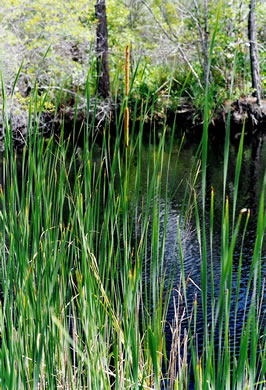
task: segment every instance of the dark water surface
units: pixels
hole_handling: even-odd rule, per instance
[[[199,145],[184,146],[180,154],[178,144],[174,147],[169,169],[169,180],[171,191],[175,192],[174,196],[169,197],[166,203],[165,194],[168,161],[167,146],[165,153],[164,164],[161,177],[162,185],[160,201],[160,240],[162,240],[165,217],[167,212],[167,222],[164,257],[164,261],[171,272],[166,278],[173,281],[173,294],[171,298],[167,316],[166,333],[167,350],[170,351],[172,338],[171,327],[175,311],[174,302],[178,302],[178,293],[180,282],[180,256],[178,234],[178,225],[187,182],[190,178],[191,168],[195,161],[195,155]],[[246,289],[249,281],[250,269],[256,237],[257,219],[260,198],[266,167],[266,143],[262,139],[244,147],[243,158],[239,186],[236,215],[236,219],[241,209],[245,208],[250,209],[250,218],[244,244],[239,298],[238,302],[237,327],[236,335],[240,335],[246,301]],[[207,235],[209,227],[209,211],[211,188],[214,188],[214,212],[213,251],[212,256],[214,277],[215,297],[219,295],[220,282],[221,242],[221,224],[223,197],[223,177],[224,155],[223,145],[212,144],[208,152],[207,186],[206,195]],[[184,260],[184,267],[185,277],[190,276],[191,280],[187,286],[187,292],[188,306],[192,308],[196,293],[198,298],[197,328],[199,340],[199,353],[203,334],[203,322],[199,288],[201,287],[201,260],[196,228],[195,219],[192,212],[190,219],[187,223],[182,235],[182,245]],[[228,196],[231,210],[233,205],[234,183],[238,146],[231,145],[230,150],[226,192]],[[237,243],[234,254],[234,261],[232,279],[232,308],[234,304],[237,282],[241,243],[241,235]],[[145,200],[149,181],[145,168],[142,172],[140,188],[141,198]],[[144,145],[142,149],[142,167],[149,163],[150,154],[149,147]],[[264,239],[262,259],[262,280],[266,278],[266,243]],[[200,175],[195,188],[198,196],[199,213],[201,214],[201,180]],[[134,199],[135,178],[133,173],[129,182],[129,198]],[[265,295],[262,301],[262,329],[266,324],[265,320],[266,304]],[[2,178],[2,158],[0,155],[0,185]],[[234,331],[233,315],[229,330]],[[149,254],[148,252],[146,268],[149,272]],[[211,321],[211,311],[209,306],[208,315],[208,321]],[[156,153],[158,146],[154,145],[151,153]],[[208,271],[209,287],[211,278],[209,267]],[[207,301],[211,302],[210,288]],[[212,257],[208,252],[208,259]]]
[[[234,258],[232,278],[231,304],[232,312],[230,319],[229,330],[231,335],[236,334],[236,339],[240,338],[245,311],[247,287],[250,275],[250,269],[256,237],[257,220],[260,198],[266,167],[266,142],[260,139],[244,148],[236,211],[236,219],[243,208],[250,209],[250,218],[244,243],[239,297],[237,302],[238,308],[236,325],[234,321],[235,303],[242,234],[244,221],[242,225],[234,253]],[[167,352],[171,350],[172,337],[171,328],[175,312],[175,308],[178,301],[178,292],[180,284],[180,262],[178,232],[178,222],[180,215],[186,183],[190,178],[191,167],[195,162],[195,155],[199,145],[191,145],[183,148],[178,158],[178,146],[174,150],[170,165],[169,184],[179,187],[173,198],[167,200],[167,206],[165,201],[163,187],[161,193],[160,206],[160,229],[161,233],[160,240],[162,240],[165,213],[167,213],[167,227],[164,256],[164,261],[170,270],[170,275],[166,275],[166,279],[173,278],[173,294],[171,298],[167,317],[166,332]],[[219,296],[221,277],[220,273],[221,265],[221,235],[223,196],[223,188],[224,146],[220,144],[212,144],[208,152],[207,186],[206,193],[206,231],[209,238],[210,195],[212,187],[214,191],[214,221],[212,262],[213,260],[214,290],[215,297]],[[184,263],[185,279],[190,275],[191,280],[187,286],[188,307],[192,308],[197,293],[198,306],[197,317],[198,347],[199,355],[202,351],[203,331],[203,322],[202,305],[200,297],[201,277],[201,261],[195,219],[192,212],[191,220],[187,223],[182,236],[182,244]],[[238,145],[230,145],[226,194],[229,198],[229,208],[233,209],[234,184]],[[211,281],[210,250],[208,247],[208,304],[208,322],[212,322],[211,311]],[[262,280],[266,278],[266,240],[264,240],[262,258]],[[262,298],[262,309],[261,324],[263,329],[266,324],[266,299],[265,294]],[[142,174],[141,191],[144,197],[147,190],[147,177],[145,169]],[[201,177],[199,177],[196,189],[198,196],[199,214],[202,210],[201,201]],[[149,149],[144,146],[142,154],[143,166],[149,163]],[[166,185],[166,175],[168,160],[166,147],[165,165],[162,174],[162,187]],[[131,183],[134,190],[134,174]],[[216,340],[218,345],[218,330],[217,328]],[[149,264],[145,267],[149,273]],[[187,326],[186,319],[182,325]],[[154,146],[154,154],[156,151],[156,146]],[[179,162],[176,167],[177,157]],[[148,264],[151,259],[147,258]],[[242,219],[245,220],[245,213]]]

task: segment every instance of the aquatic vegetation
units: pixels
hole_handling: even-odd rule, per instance
[[[100,146],[95,133],[95,115],[79,129],[79,140],[83,137],[82,148],[76,142],[76,113],[73,122],[73,134],[65,136],[63,123],[60,136],[44,137],[40,125],[41,108],[45,106],[45,97],[40,108],[32,98],[28,116],[28,129],[23,150],[19,152],[13,147],[12,124],[2,82],[4,138],[4,151],[1,156],[0,225],[0,283],[1,289],[0,312],[0,387],[9,389],[18,388],[124,389],[128,388],[151,389],[167,388],[174,389],[263,389],[265,385],[265,256],[263,249],[266,223],[265,206],[266,174],[261,187],[256,215],[251,215],[248,208],[239,207],[240,174],[244,155],[244,128],[239,143],[232,188],[228,186],[229,181],[230,127],[228,122],[224,150],[221,194],[208,185],[209,144],[208,135],[209,113],[209,94],[206,88],[203,137],[188,164],[182,164],[180,156],[185,152],[184,138],[176,138],[176,122],[170,130],[166,125],[145,134],[149,141],[143,142],[145,118],[154,111],[154,101],[136,102],[130,125],[126,126],[128,148],[124,141],[124,110],[127,106],[126,98],[116,119],[116,135],[110,135],[110,123],[106,119]],[[256,219],[257,227],[251,258],[243,270],[250,219]],[[194,233],[193,250],[198,261],[193,264],[201,278],[198,283],[186,267],[188,254],[186,243],[190,241]],[[169,210],[174,209],[178,192],[181,200],[171,215]],[[243,273],[248,271],[247,285],[243,287]],[[219,215],[215,203],[217,197],[221,198]],[[169,237],[169,225],[174,225],[174,236]],[[220,227],[219,235],[213,230],[217,223]],[[191,296],[191,284],[198,293]],[[89,108],[90,95],[87,87],[87,104]],[[210,49],[214,46],[215,30]],[[174,314],[169,318],[170,308]]]
[[[2,169],[0,214],[1,224],[0,240],[1,262],[0,272],[1,290],[0,323],[1,330],[0,381],[2,388],[86,388],[99,389],[118,388],[163,388],[185,389],[194,383],[195,388],[230,389],[254,388],[263,389],[265,370],[265,329],[264,304],[263,241],[266,223],[265,210],[265,180],[262,188],[258,211],[257,230],[245,299],[243,320],[239,331],[239,303],[243,252],[250,215],[247,209],[238,213],[237,196],[243,151],[243,134],[240,142],[235,174],[233,204],[226,196],[226,184],[223,199],[220,243],[214,242],[213,226],[217,217],[214,212],[215,192],[211,192],[210,207],[205,203],[208,190],[205,183],[208,160],[207,154],[202,160],[202,149],[207,151],[208,145],[206,134],[195,155],[189,176],[182,183],[173,181],[182,151],[183,140],[175,139],[175,123],[171,131],[164,129],[158,141],[157,132],[151,131],[148,145],[143,143],[143,119],[138,130],[132,124],[128,148],[124,149],[124,128],[122,114],[117,123],[117,137],[111,139],[106,122],[101,148],[94,139],[91,122],[84,125],[84,145],[80,148],[62,135],[58,142],[54,137],[47,140],[38,133],[38,120],[26,139],[25,149],[19,154],[14,150],[11,137],[12,123],[6,120],[5,150],[1,158]],[[194,281],[185,271],[186,256],[183,241],[190,223],[195,223],[201,261],[201,283],[191,305],[187,290]],[[178,191],[182,191],[183,197],[177,221],[176,248],[170,261],[166,257],[167,245],[168,207]],[[221,276],[218,296],[216,292],[212,255],[214,244],[221,246]],[[241,246],[236,285],[232,286],[233,259],[236,243],[240,238]],[[175,313],[171,327],[172,343],[165,336],[168,307],[173,301]],[[197,322],[202,309],[204,325],[202,345],[199,345]],[[173,280],[178,268],[180,281],[178,295],[173,295]],[[142,107],[142,118],[152,107]],[[236,289],[236,297],[232,300],[232,288]],[[227,165],[226,160],[224,173],[226,182]]]

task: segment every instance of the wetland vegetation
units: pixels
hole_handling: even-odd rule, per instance
[[[266,357],[265,293],[266,261],[265,229],[266,147],[262,123],[264,119],[263,78],[253,81],[243,34],[248,35],[244,21],[249,16],[249,31],[254,15],[254,2],[192,2],[188,5],[180,1],[131,1],[119,3],[115,0],[103,1],[59,1],[55,4],[47,0],[2,2],[0,16],[4,53],[1,64],[2,101],[0,175],[0,389],[232,389],[265,389]],[[230,103],[223,113],[222,131],[217,137],[214,117],[221,104],[243,96],[257,108],[239,119],[237,132],[232,127],[231,117],[239,114]],[[264,32],[260,28],[264,7],[258,3],[258,31],[254,30],[260,50],[255,54],[261,56]],[[175,45],[177,50],[158,61],[147,53],[155,53],[157,57]],[[229,28],[234,17],[238,21],[234,28]],[[108,31],[109,41],[99,39]],[[131,50],[124,50],[131,36]],[[177,38],[178,22],[183,29]],[[24,64],[17,61],[23,52]],[[13,52],[14,68],[9,63]],[[158,40],[152,43],[152,31]],[[235,104],[244,108],[239,98]],[[5,45],[10,40],[9,54]],[[22,46],[18,48],[17,35]],[[187,108],[191,119],[187,120]]]

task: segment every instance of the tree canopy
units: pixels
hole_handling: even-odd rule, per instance
[[[206,74],[206,56],[217,14],[218,0],[106,0],[106,8],[108,23],[109,65],[112,94],[121,89],[123,82],[124,50],[128,43],[131,47],[131,69],[133,73],[138,63],[138,70],[134,85],[135,90],[144,96],[148,89],[156,90],[172,79],[172,94],[181,87],[190,71],[191,75],[186,93],[195,101],[200,100]],[[72,91],[83,90],[89,73],[89,82],[91,93],[95,93],[96,77],[96,56],[95,52],[97,20],[95,14],[95,0],[59,0],[55,2],[51,0],[2,0],[0,7],[1,60],[0,64],[6,87],[10,90],[16,74],[23,60],[23,66],[16,92],[16,97],[24,102],[37,74],[39,86],[43,88],[50,88],[49,94],[52,102],[55,87],[63,86]],[[249,0],[232,0],[222,2],[210,75],[211,87],[226,100],[230,84],[235,53],[238,57],[234,96],[248,95],[252,93],[252,81],[250,71],[248,28]],[[265,88],[266,69],[265,60],[265,36],[264,23],[266,15],[266,9],[264,1],[259,1],[256,6],[259,58],[263,83]]]

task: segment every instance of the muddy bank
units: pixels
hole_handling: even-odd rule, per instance
[[[51,112],[44,112],[35,118],[31,118],[31,126],[29,126],[29,121],[28,114],[20,115],[11,112],[10,117],[12,124],[12,133],[13,143],[16,148],[22,148],[25,144],[27,136],[27,132],[29,128],[33,131],[38,131],[38,135],[50,137],[52,133],[59,138],[63,126],[65,137],[72,136],[81,143],[83,138],[83,131],[87,124],[90,126],[92,135],[101,137],[103,130],[106,125],[112,136],[116,136],[116,124],[118,120],[120,112],[120,104],[114,104],[109,100],[93,106],[94,112],[88,112],[84,106],[78,110],[70,106],[62,107],[57,113]],[[246,142],[257,137],[266,137],[266,100],[263,100],[261,107],[257,106],[255,98],[242,98],[232,102],[226,101],[212,117],[209,124],[209,134],[210,140],[224,140],[227,118],[230,113],[230,133],[232,142],[240,137],[244,123],[245,125],[245,138]],[[175,119],[177,135],[181,135],[185,132],[187,141],[193,142],[198,140],[202,137],[203,121],[200,115],[195,113],[195,111],[189,102],[182,100],[176,110],[155,111],[153,117],[146,116],[144,122],[144,133],[148,134],[150,129],[158,128],[158,134],[159,134],[165,121],[171,129]],[[0,150],[4,149],[5,128],[2,118],[0,120]],[[135,131],[137,131],[141,123],[140,116],[135,124]]]
[[[256,103],[256,98],[242,98],[232,103],[228,102],[225,105],[225,111],[218,116],[217,121],[222,121],[222,124],[226,122],[229,110],[231,107],[231,113],[230,126],[232,133],[232,137],[239,138],[242,131],[243,125],[245,125],[245,133],[248,137],[252,137],[258,135],[266,135],[266,100],[263,100],[260,108]]]
[[[250,140],[255,137],[262,137],[266,136],[266,100],[263,100],[261,107],[257,106],[255,98],[242,98],[232,102],[228,101],[223,104],[212,117],[209,124],[209,134],[211,139],[224,139],[226,126],[227,126],[228,115],[230,115],[230,131],[231,141],[236,140],[240,137],[244,124],[245,126],[245,135],[246,141]],[[184,108],[178,109],[176,113],[177,123],[177,127],[184,129],[188,137],[196,138],[200,138],[202,134],[203,122],[199,117],[195,118],[195,114],[189,105]],[[172,115],[172,120],[174,116]]]

